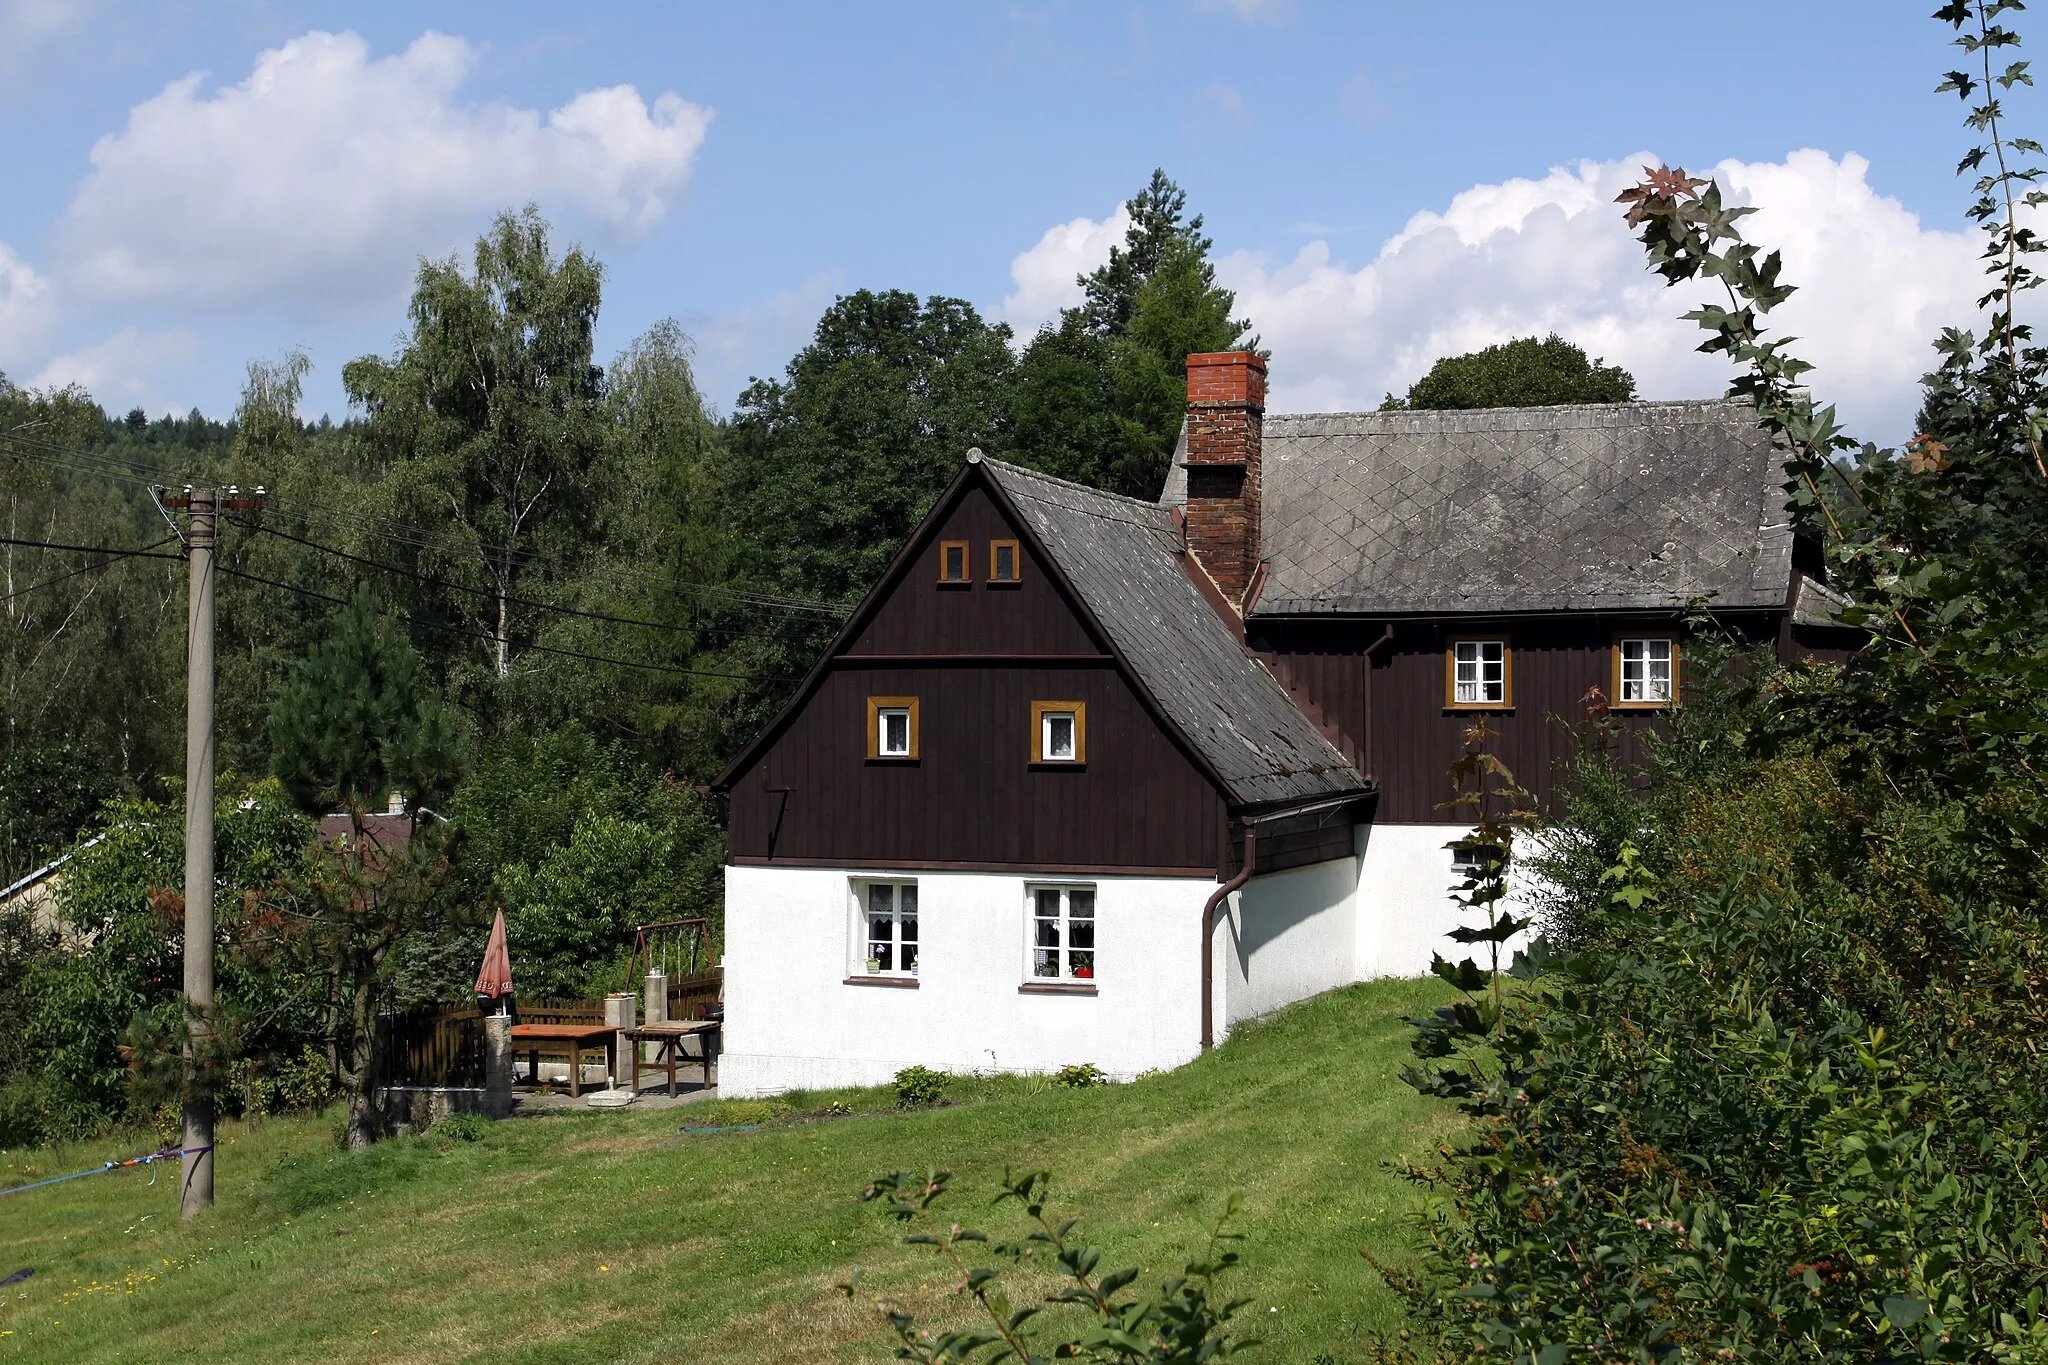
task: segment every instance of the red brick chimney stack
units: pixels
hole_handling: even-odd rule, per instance
[[[1186,531],[1190,549],[1227,597],[1240,605],[1261,557],[1261,454],[1267,368],[1264,359],[1250,352],[1193,353],[1187,357],[1187,464]]]

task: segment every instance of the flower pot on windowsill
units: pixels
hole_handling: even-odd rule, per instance
[[[864,960],[865,971],[870,975],[880,974],[881,962],[878,957],[869,957]]]

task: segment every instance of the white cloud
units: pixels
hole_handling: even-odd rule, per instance
[[[4,242],[0,242],[0,374],[30,361],[44,353],[50,331],[57,318],[52,284],[16,255]]]
[[[1195,8],[1204,11],[1231,14],[1247,24],[1279,24],[1291,17],[1295,8],[1294,0],[1196,0]]]
[[[812,340],[819,318],[833,299],[843,291],[845,282],[841,271],[831,270],[817,274],[796,287],[740,311],[721,315],[696,315],[682,319],[696,349],[692,365],[701,390],[715,401],[729,404],[752,378],[781,378],[787,360]]]
[[[487,211],[535,199],[549,212],[571,211],[625,236],[639,235],[663,217],[683,194],[713,114],[670,93],[648,105],[631,85],[586,91],[550,112],[458,100],[478,51],[460,38],[428,32],[399,54],[372,60],[367,42],[353,33],[311,32],[260,55],[247,79],[205,95],[195,73],[131,109],[126,130],[100,138],[62,228],[65,276],[81,294],[101,301],[226,308],[311,302],[380,305],[407,285],[414,258],[456,248]]]
[[[1027,342],[1043,324],[1055,320],[1063,308],[1079,305],[1085,297],[1077,277],[1107,262],[1112,246],[1121,245],[1130,225],[1129,211],[1121,206],[1101,221],[1080,217],[1048,229],[1035,245],[1013,259],[1010,273],[1016,289],[1003,300],[1002,317],[1012,325],[1020,344]]]
[[[1707,295],[1701,288],[1666,290],[1625,228],[1613,198],[1658,159],[1641,156],[1554,169],[1543,178],[1476,186],[1457,195],[1443,212],[1417,213],[1369,265],[1354,270],[1334,261],[1327,241],[1312,241],[1284,264],[1244,251],[1219,261],[1219,274],[1272,352],[1274,410],[1325,411],[1375,407],[1387,391],[1401,392],[1441,356],[1553,330],[1634,373],[1645,398],[1713,396],[1723,392],[1732,373],[1724,360],[1694,351],[1704,333],[1677,317]],[[1969,325],[1980,288],[1975,244],[1967,234],[1927,229],[1897,202],[1870,188],[1865,159],[1802,149],[1779,163],[1724,162],[1714,170],[1731,202],[1754,204],[1760,211],[1743,222],[1750,240],[1783,250],[1785,279],[1801,291],[1766,319],[1776,335],[1796,334],[1795,352],[1817,366],[1809,378],[1819,399],[1838,403],[1853,432],[1884,442],[1903,439],[1918,403],[1917,380],[1934,362],[1928,344],[1944,324]]]
[[[1195,96],[1197,112],[1187,125],[1190,131],[1199,131],[1221,125],[1248,129],[1254,126],[1256,121],[1240,92],[1232,85],[1218,84],[1207,87]]]
[[[96,6],[89,0],[0,0],[0,66],[18,70],[34,49],[80,25]]]
[[[150,376],[168,366],[185,366],[197,357],[197,340],[183,331],[143,333],[132,327],[121,330],[100,343],[61,356],[50,362],[24,388],[57,389],[73,384],[83,386],[104,409],[115,414],[138,406],[155,416],[180,410],[177,404],[156,388]]]

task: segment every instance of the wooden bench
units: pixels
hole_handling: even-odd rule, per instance
[[[615,1077],[617,1072],[616,1057],[617,1030],[600,1022],[595,1024],[581,1023],[521,1023],[513,1025],[511,1033],[514,1054],[524,1051],[529,1055],[530,1081],[539,1086],[539,1058],[543,1054],[569,1056],[569,1092],[572,1097],[581,1097],[580,1069],[585,1048],[601,1049],[605,1055],[607,1074]]]
[[[648,1065],[666,1069],[669,1097],[677,1094],[677,1067],[679,1059],[685,1059],[680,1047],[684,1039],[693,1036],[700,1040],[704,1087],[709,1089],[712,1069],[721,1037],[721,1023],[715,1019],[649,1023],[622,1032],[632,1055],[632,1090],[638,1094],[642,1060],[640,1043],[653,1043],[656,1048],[655,1060]]]

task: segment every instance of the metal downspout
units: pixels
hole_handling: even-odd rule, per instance
[[[1217,888],[1206,901],[1202,911],[1201,1004],[1201,1049],[1206,1052],[1213,1044],[1213,936],[1216,910],[1230,894],[1243,886],[1251,876],[1256,852],[1256,827],[1248,822],[1245,833],[1242,865],[1238,873]]]

